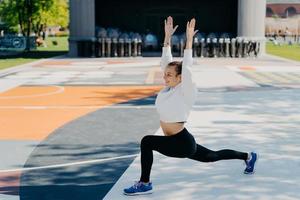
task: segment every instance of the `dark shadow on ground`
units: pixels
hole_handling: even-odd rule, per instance
[[[154,95],[143,99],[134,100],[127,102],[118,104],[121,105],[127,105],[138,106],[142,106],[153,105],[155,103],[156,97],[158,95]]]
[[[131,158],[121,159],[101,163],[85,164],[81,165],[64,167],[52,169],[37,170],[23,173],[21,180],[22,185],[20,188],[20,200],[48,200],[73,199],[77,200],[88,199],[102,199],[127,168],[135,157]],[[109,153],[120,156],[139,152],[138,143],[128,143],[126,144],[122,144],[108,145],[104,148],[109,149]],[[89,155],[97,155],[102,159],[102,151],[97,152],[90,151]],[[71,155],[76,157],[81,155]],[[57,157],[54,155],[48,155],[52,156]],[[137,176],[132,178],[138,178]]]
[[[126,102],[129,108],[120,107],[112,108],[101,109],[81,117],[57,129],[36,147],[26,162],[25,167],[34,167],[70,163],[129,155],[133,155],[139,153],[139,146],[141,138],[145,135],[154,134],[159,127],[159,123],[158,116],[154,107],[145,109],[141,108],[130,107],[130,105],[153,105],[155,97],[148,97],[142,99]],[[135,157],[120,159],[97,163],[77,165],[57,168],[38,170],[24,172],[21,176],[20,196],[20,200],[65,200],[69,199],[76,200],[89,199],[94,200],[103,198],[114,184],[133,161]],[[133,176],[131,182],[139,178]]]

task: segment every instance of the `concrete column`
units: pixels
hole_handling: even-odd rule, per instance
[[[266,0],[239,0],[238,3],[238,37],[246,37],[250,39],[256,39],[261,40],[260,53],[260,54],[264,54],[265,52],[265,27],[266,5]]]
[[[95,0],[70,0],[69,2],[70,14],[70,23],[69,28],[70,26],[69,47],[69,56],[73,57],[78,55],[77,54],[77,41],[80,40],[92,40],[95,36]]]

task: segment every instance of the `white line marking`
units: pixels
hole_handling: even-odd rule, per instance
[[[131,154],[133,155],[129,155],[123,156],[115,157],[100,159],[91,160],[76,162],[61,164],[51,165],[36,167],[20,168],[4,170],[0,170],[0,173],[17,172],[31,171],[45,169],[49,169],[65,167],[79,165],[89,164],[98,163],[115,160],[120,159],[130,158],[135,157],[140,154]]]
[[[14,96],[0,97],[0,99],[10,99],[25,98],[33,98],[37,97],[48,96],[61,93],[64,92],[65,89],[63,88],[65,87],[53,85],[48,85],[50,86],[59,88],[58,89],[57,91],[41,94],[30,95],[18,96]]]

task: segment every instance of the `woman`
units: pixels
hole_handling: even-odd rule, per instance
[[[124,194],[129,195],[148,194],[152,192],[152,184],[150,181],[150,173],[153,161],[153,150],[157,151],[167,156],[181,158],[188,158],[203,162],[213,162],[221,160],[238,159],[245,161],[246,165],[245,174],[252,174],[254,171],[254,166],[257,158],[257,154],[253,152],[249,153],[240,152],[228,149],[217,151],[213,151],[202,146],[196,143],[194,138],[187,130],[184,126],[195,99],[196,93],[196,86],[193,81],[190,69],[193,63],[192,54],[192,50],[193,38],[197,31],[195,31],[195,18],[186,23],[186,47],[184,51],[184,55],[183,62],[172,61],[170,44],[171,38],[178,26],[173,29],[173,21],[172,17],[168,17],[165,21],[165,38],[161,62],[161,66],[164,71],[164,78],[166,87],[159,92],[155,104],[160,117],[160,124],[165,136],[147,135],[141,141],[141,175],[140,180],[130,187],[124,190]]]

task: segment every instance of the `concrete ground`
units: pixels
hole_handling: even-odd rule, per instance
[[[299,154],[300,106],[300,63],[277,58],[272,56],[266,56],[256,59],[196,59],[192,70],[198,86],[198,97],[186,126],[195,137],[198,143],[214,150],[225,148],[247,151],[256,150],[260,155],[255,175],[242,175],[245,165],[239,161],[222,161],[214,163],[201,163],[186,159],[169,158],[155,153],[151,178],[154,185],[154,194],[141,197],[127,197],[122,194],[123,188],[132,184],[140,176],[139,153],[139,141],[146,134],[163,134],[159,128],[158,116],[154,107],[155,95],[163,87],[162,73],[159,68],[159,58],[106,58],[84,59],[57,58],[44,60],[7,70],[0,71],[0,154],[2,162],[0,162],[0,199],[40,199],[158,199],[300,199],[298,191],[300,179],[298,171],[300,164]]]

